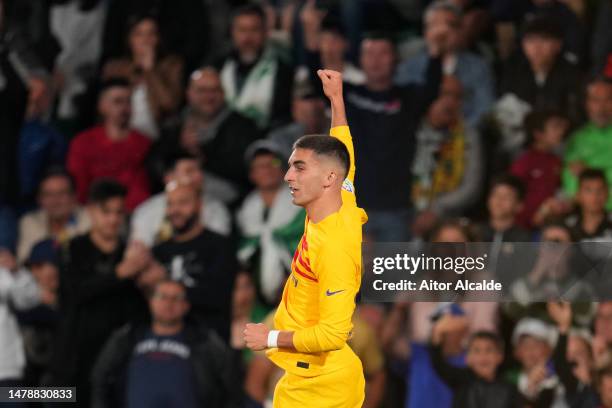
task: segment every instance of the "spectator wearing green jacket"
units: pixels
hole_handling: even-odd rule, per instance
[[[610,154],[612,150],[612,80],[599,78],[592,81],[587,87],[587,93],[586,108],[589,121],[573,134],[566,148],[564,168],[562,178],[564,191],[570,196],[574,196],[578,188],[578,176],[586,168],[594,168],[601,169],[605,174],[609,184],[612,188],[612,158]],[[609,196],[606,207],[608,210],[612,209],[612,196]]]

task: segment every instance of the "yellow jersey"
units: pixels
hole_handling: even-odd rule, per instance
[[[303,235],[295,252],[291,268],[291,273],[285,285],[281,301],[274,318],[274,326],[276,330],[294,331],[293,341],[296,351],[276,348],[267,351],[268,357],[277,365],[290,373],[306,377],[316,376],[351,366],[352,359],[358,358],[346,343],[353,327],[351,321],[355,306],[355,299],[361,283],[361,259],[362,225],[368,220],[365,211],[357,206],[355,192],[353,185],[355,172],[354,148],[348,125],[331,128],[330,134],[346,144],[350,157],[350,169],[342,187],[342,207],[337,211],[316,224],[306,217]]]

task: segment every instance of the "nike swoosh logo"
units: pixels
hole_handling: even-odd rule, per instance
[[[329,288],[326,292],[326,296],[331,296],[344,291],[346,290],[341,290],[330,292]]]

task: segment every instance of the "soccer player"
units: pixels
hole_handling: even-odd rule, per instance
[[[324,92],[331,102],[332,120],[331,137],[326,135],[307,135],[297,141],[289,161],[289,169],[285,177],[296,205],[304,207],[307,214],[303,235],[295,252],[291,269],[274,321],[275,330],[269,330],[264,324],[247,324],[244,334],[247,346],[253,350],[267,350],[268,357],[286,372],[275,388],[274,407],[361,407],[364,399],[364,378],[361,362],[347,344],[352,328],[351,318],[355,307],[355,298],[361,282],[361,257],[362,225],[368,220],[365,211],[357,206],[353,183],[355,172],[353,145],[346,118],[342,90],[342,74],[329,70],[318,70]]]

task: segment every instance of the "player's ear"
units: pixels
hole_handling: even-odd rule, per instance
[[[327,188],[333,185],[338,181],[339,175],[336,169],[330,169],[327,173],[324,187]]]

